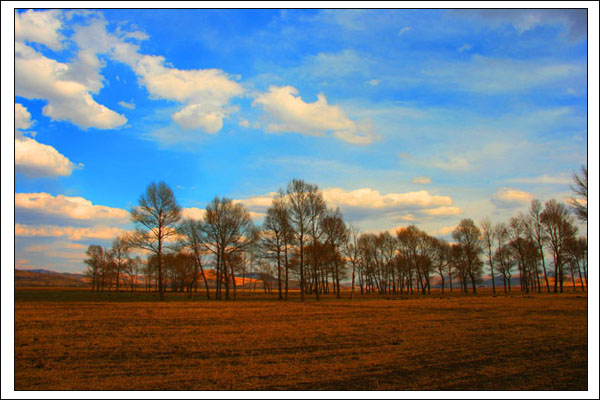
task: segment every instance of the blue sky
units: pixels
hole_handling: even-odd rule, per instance
[[[364,231],[381,231],[414,224],[434,235],[446,238],[461,218],[504,220],[526,209],[532,198],[565,200],[570,194],[571,173],[587,163],[587,15],[585,10],[18,10],[15,15],[15,267],[82,272],[85,247],[91,243],[108,244],[120,232],[131,229],[127,213],[150,182],[163,180],[172,187],[187,216],[198,216],[216,194],[246,203],[258,224],[273,193],[294,177],[320,185],[330,206],[339,206],[346,217]]]

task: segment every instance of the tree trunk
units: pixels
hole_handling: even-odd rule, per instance
[[[280,249],[278,246],[277,251],[277,270],[278,290],[278,299],[281,300],[283,299],[282,291],[281,270],[281,258]]]

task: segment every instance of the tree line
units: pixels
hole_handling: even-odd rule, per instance
[[[248,210],[242,203],[216,196],[205,208],[205,214],[202,219],[181,218],[181,210],[171,189],[163,182],[150,184],[130,213],[136,231],[117,237],[109,248],[93,245],[88,246],[86,263],[92,291],[113,290],[157,290],[162,301],[167,290],[191,293],[203,289],[209,299],[236,299],[238,288],[245,292],[249,276],[255,286],[260,279],[264,292],[275,292],[280,300],[287,299],[292,285],[300,289],[300,299],[332,293],[340,299],[343,282],[349,281],[351,299],[357,291],[361,294],[431,294],[433,284],[443,292],[456,290],[477,293],[477,287],[483,283],[484,265],[488,265],[493,293],[513,291],[512,278],[518,273],[520,291],[562,293],[568,279],[573,290],[587,290],[587,238],[578,236],[574,218],[568,206],[553,199],[543,205],[538,199],[532,201],[527,213],[520,213],[507,221],[494,224],[487,217],[478,224],[469,218],[463,219],[452,232],[453,243],[432,236],[413,225],[399,229],[394,233],[361,233],[354,225],[345,222],[341,210],[327,207],[319,186],[294,178],[285,189],[280,189],[267,210],[261,226],[254,225]],[[587,222],[587,168],[584,175],[574,177],[576,197],[570,202],[574,213],[582,222]],[[139,248],[148,254],[146,261],[131,255]],[[496,276],[502,284],[502,289],[496,288]],[[207,267],[215,276],[209,279]],[[214,281],[214,288],[209,287],[209,281]]]

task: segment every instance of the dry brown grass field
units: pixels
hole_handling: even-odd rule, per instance
[[[283,303],[268,295],[249,296],[233,301],[205,301],[198,297],[188,301],[186,297],[169,293],[165,303],[155,302],[152,294],[92,294],[83,290],[17,289],[15,293],[15,390],[412,390],[587,390],[587,295],[580,293],[491,296],[489,292],[476,295],[375,296],[336,300],[331,296],[320,302],[310,299],[302,303],[295,298]]]

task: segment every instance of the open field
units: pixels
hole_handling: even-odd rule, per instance
[[[560,295],[502,296],[480,295],[377,297],[335,300],[278,302],[266,294],[235,301],[208,301],[169,293],[165,303],[154,302],[155,295],[146,293],[92,294],[83,290],[17,289],[15,293],[15,390],[22,390],[258,390],[546,390],[587,390],[587,295],[580,292]]]

